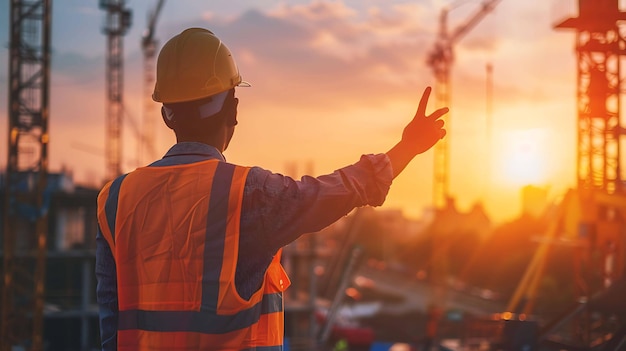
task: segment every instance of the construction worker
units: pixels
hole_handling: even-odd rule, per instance
[[[226,162],[223,155],[230,142],[238,122],[236,88],[250,85],[243,81],[229,49],[210,30],[190,28],[171,38],[160,51],[153,100],[162,103],[162,116],[166,125],[174,131],[178,142],[160,160],[121,176],[105,185],[98,196],[98,227],[96,256],[97,298],[100,310],[102,350],[241,350],[246,349],[281,350],[283,342],[283,308],[282,293],[290,283],[279,261],[281,248],[303,234],[319,231],[357,207],[368,205],[378,206],[383,203],[392,181],[415,156],[428,150],[446,134],[441,118],[448,108],[439,109],[429,115],[425,114],[430,88],[425,90],[414,118],[405,128],[400,141],[386,153],[361,156],[358,162],[317,178],[305,176],[300,181],[256,167],[245,167]]]

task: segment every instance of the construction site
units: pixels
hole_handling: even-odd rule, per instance
[[[609,351],[626,350],[626,173],[623,168],[626,157],[622,153],[626,132],[621,116],[626,87],[622,88],[626,70],[626,11],[618,0],[571,0],[577,12],[549,24],[570,45],[575,67],[570,73],[575,86],[571,87],[574,115],[568,117],[575,132],[575,185],[549,201],[546,188],[529,185],[520,188],[521,212],[512,219],[496,225],[481,202],[462,210],[450,188],[453,132],[434,146],[431,178],[432,202],[428,215],[418,220],[406,218],[401,210],[360,207],[318,233],[306,234],[284,248],[282,263],[292,282],[284,297],[285,350],[422,350]],[[1,5],[9,11],[9,22],[0,24],[9,30],[7,78],[7,122],[6,165],[0,165],[0,270],[1,274],[0,351],[84,351],[101,349],[95,269],[98,194],[103,183],[92,186],[73,181],[71,172],[50,171],[51,126],[55,125],[57,116],[50,113],[52,91],[51,64],[55,54],[52,42],[53,0],[10,0]],[[101,47],[106,58],[104,86],[103,153],[105,183],[129,171],[123,158],[136,153],[137,164],[147,164],[159,155],[154,129],[159,128],[159,106],[150,99],[154,88],[156,59],[162,43],[155,35],[164,11],[175,4],[159,0],[151,2],[140,44],[142,66],[141,121],[135,121],[136,151],[123,144],[122,130],[128,115],[125,99],[125,38],[137,14],[126,0],[99,0]],[[446,123],[460,115],[452,97],[456,45],[508,0],[476,0],[465,18],[450,20],[451,7],[438,7],[437,26],[419,57],[434,79],[432,101],[437,107],[450,106],[454,114]],[[492,65],[486,64],[486,117],[491,119],[494,97]],[[297,179],[299,160],[283,172]]]

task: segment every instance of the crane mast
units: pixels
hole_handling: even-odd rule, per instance
[[[626,12],[620,10],[618,0],[578,0],[579,16],[567,19],[555,25],[556,29],[572,29],[576,31],[577,83],[576,91],[577,105],[577,190],[564,199],[561,205],[563,213],[556,216],[557,220],[566,219],[564,223],[577,223],[574,240],[580,245],[576,253],[575,286],[577,296],[587,298],[601,289],[610,287],[613,282],[623,279],[626,268],[624,264],[624,234],[626,226],[626,189],[621,173],[620,137],[625,133],[620,121],[622,92],[622,61],[625,53],[626,40],[623,36],[623,22],[626,18]],[[541,278],[549,250],[545,243],[534,257],[507,308],[511,310],[524,308],[525,312],[530,313],[538,293],[537,281]],[[547,233],[556,237],[556,227]],[[599,264],[592,262],[599,259]],[[589,330],[588,325],[583,330]]]
[[[555,29],[573,29],[576,33],[575,49],[577,61],[576,97],[577,101],[577,188],[568,191],[558,208],[543,239],[507,306],[507,311],[521,311],[526,314],[533,313],[540,291],[540,286],[554,242],[565,239],[574,244],[573,256],[574,291],[578,306],[549,324],[542,337],[568,323],[572,332],[569,338],[562,331],[559,336],[564,344],[576,342],[579,349],[597,348],[599,339],[603,344],[602,350],[616,350],[626,341],[626,329],[623,321],[616,326],[606,322],[614,311],[594,312],[598,307],[591,303],[595,298],[613,290],[626,276],[625,252],[626,234],[626,187],[621,173],[620,138],[625,133],[620,121],[623,77],[621,67],[626,50],[626,39],[623,35],[626,12],[620,10],[618,0],[578,0],[579,14],[556,24]],[[561,345],[555,344],[555,349]]]
[[[123,38],[131,24],[131,10],[125,7],[125,0],[100,0],[99,7],[106,12],[106,21],[103,31],[107,38],[106,81],[107,86],[106,91],[107,96],[106,109],[105,168],[105,172],[106,180],[110,180],[122,174],[121,165],[122,152],[121,139],[123,107]]]
[[[623,131],[620,127],[620,95],[621,91],[620,60],[626,53],[624,47],[626,40],[621,35],[619,22],[626,20],[626,13],[619,10],[618,0],[603,0],[593,1],[579,0],[579,17],[567,19],[555,27],[559,29],[576,29],[578,124],[578,146],[577,159],[578,187],[599,190],[610,194],[624,191],[620,167],[620,149],[619,138]]]
[[[138,158],[141,165],[155,157],[155,122],[157,119],[155,108],[155,104],[151,97],[155,82],[154,71],[155,73],[155,62],[156,50],[158,43],[154,36],[156,22],[164,3],[164,0],[159,0],[155,8],[148,15],[147,28],[142,37],[141,44],[144,62],[144,94],[143,117],[143,130],[141,134],[141,139],[138,144],[139,148]]]
[[[433,48],[427,58],[427,64],[432,68],[435,78],[435,87],[434,91],[437,108],[450,106],[450,72],[454,59],[453,46],[487,14],[498,4],[501,0],[485,0],[479,9],[465,22],[450,32],[448,28],[448,16],[450,9],[444,7],[440,14],[438,36]],[[446,253],[448,245],[445,232],[434,234],[432,243],[433,247],[433,254],[431,260],[430,276],[432,289],[426,334],[429,339],[436,340],[438,326],[441,316],[443,301],[445,301],[447,268]],[[434,170],[433,201],[434,207],[438,210],[444,209],[451,198],[449,194],[449,156],[450,132],[447,137],[437,143],[434,149]],[[450,112],[444,118],[448,130],[450,130]]]
[[[438,36],[433,48],[429,54],[427,60],[427,64],[432,68],[435,78],[435,87],[434,91],[437,108],[441,107],[450,106],[450,72],[454,60],[453,47],[460,39],[480,22],[501,0],[489,0],[483,2],[480,8],[465,22],[456,28],[451,32],[448,31],[448,14],[451,9],[443,8],[440,14]],[[449,196],[449,158],[450,132],[448,136],[436,144],[434,150],[434,172],[433,203],[436,208],[440,208],[444,207]],[[444,118],[450,131],[450,112]]]
[[[2,220],[4,226],[3,237],[3,260],[2,299],[0,309],[0,351],[16,349],[43,350],[43,317],[48,223],[47,216],[46,191],[48,171],[50,58],[51,26],[51,0],[33,1],[12,0],[10,6],[9,96],[8,105],[8,153],[4,194],[5,198]]]

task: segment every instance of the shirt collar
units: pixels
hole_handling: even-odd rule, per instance
[[[206,144],[198,142],[179,142],[171,147],[168,151],[163,158],[178,156],[189,155],[196,155],[205,156],[209,159],[217,159],[221,161],[225,161],[225,157],[223,155],[216,147]]]

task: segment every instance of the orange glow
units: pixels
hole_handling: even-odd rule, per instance
[[[548,161],[546,153],[547,147],[545,140],[546,131],[539,129],[528,129],[526,130],[514,130],[503,133],[501,147],[498,151],[497,160],[497,177],[501,182],[518,187],[526,185],[542,185],[546,183],[548,179]]]
[[[349,288],[347,288],[345,292],[347,296],[348,296],[355,300],[360,300],[362,297],[361,293],[356,289],[351,287]]]
[[[244,18],[246,2],[230,2],[223,8],[208,11],[202,1],[176,10],[170,24],[159,29],[160,44],[179,32],[180,26],[195,20],[222,35],[237,59],[243,77],[254,86],[237,92],[240,102],[236,134],[225,155],[229,162],[263,168],[286,174],[285,164],[297,162],[299,176],[309,172],[306,164],[312,164],[311,176],[321,175],[357,161],[361,154],[385,152],[397,142],[404,126],[414,114],[422,90],[436,81],[425,61],[434,39],[438,24],[437,6],[393,1],[377,7],[373,2],[300,1],[289,5],[270,0],[257,8],[254,18]],[[548,186],[556,196],[576,183],[576,57],[572,50],[575,35],[556,31],[546,15],[550,2],[504,2],[457,45],[451,84],[449,131],[450,193],[460,211],[467,211],[480,200],[495,223],[510,219],[520,214],[520,187],[527,185]],[[57,65],[52,66],[50,126],[50,172],[69,170],[78,184],[100,187],[104,181],[105,119],[105,37],[98,30],[76,32],[77,20],[99,23],[103,15],[95,3],[79,7],[85,15],[77,16],[78,6],[61,4],[54,9],[59,31],[52,37]],[[123,172],[127,172],[142,164],[137,154],[143,102],[143,64],[138,53],[141,33],[136,27],[127,34],[124,83]],[[405,216],[417,219],[431,214],[433,182],[433,151],[417,156],[393,184],[382,209],[401,209]],[[175,142],[173,133],[164,126],[157,111],[154,139],[157,159]],[[492,117],[486,118],[485,66],[488,62],[493,68]],[[0,135],[15,138],[17,134],[7,129],[7,99],[0,99]],[[0,143],[0,170],[6,163],[7,143]],[[0,78],[0,97],[8,96],[8,84]],[[461,23],[465,14],[457,13],[450,24]],[[8,43],[8,31],[0,31],[0,39]],[[427,111],[435,110],[435,99],[432,95]],[[132,11],[145,13],[140,1]],[[0,57],[0,63],[8,63],[7,50]],[[274,28],[284,28],[281,36],[275,36]],[[416,277],[423,280],[427,273],[419,272]],[[240,27],[243,19],[250,26]]]

